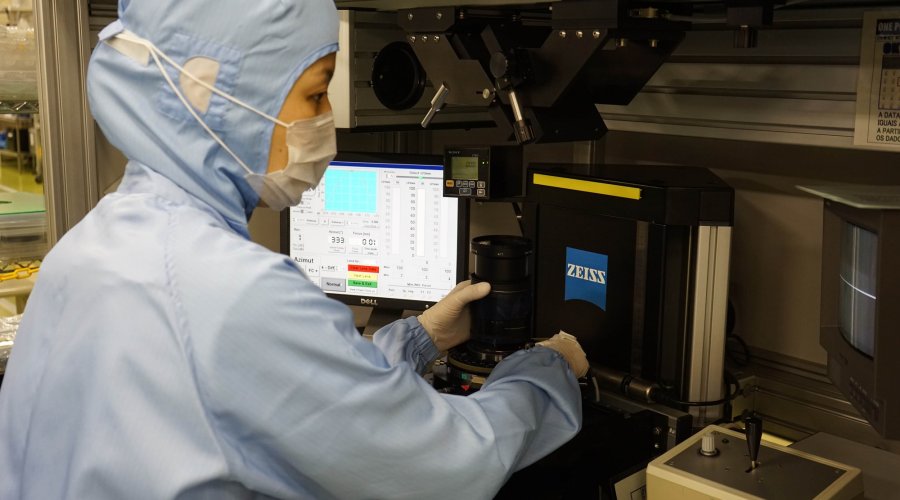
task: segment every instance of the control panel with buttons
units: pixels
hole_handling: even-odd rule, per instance
[[[464,197],[482,200],[524,196],[524,178],[521,146],[467,146],[465,147],[449,147],[445,149],[444,168],[444,197]]]

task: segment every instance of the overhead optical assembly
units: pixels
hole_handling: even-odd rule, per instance
[[[402,9],[398,11],[398,23],[407,34],[406,38],[434,87],[431,107],[421,122],[424,127],[447,106],[487,109],[497,125],[510,131],[510,137],[520,144],[594,139],[603,135],[607,130],[594,104],[628,104],[683,39],[686,24],[657,18],[651,10],[634,10],[625,2],[604,2],[575,0],[540,6],[492,8],[445,7]]]

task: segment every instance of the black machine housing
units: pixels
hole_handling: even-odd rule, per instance
[[[656,166],[537,164],[529,167],[523,217],[525,234],[535,244],[533,337],[548,338],[562,329],[578,338],[593,365],[656,383],[680,400],[692,397],[692,387],[702,378],[696,370],[702,364],[707,373],[715,372],[716,363],[696,355],[694,347],[699,338],[724,337],[724,310],[721,325],[709,325],[712,310],[725,304],[697,304],[699,296],[721,295],[728,276],[718,278],[719,290],[706,286],[716,280],[698,279],[709,266],[708,260],[723,259],[727,271],[727,244],[717,255],[703,255],[704,241],[721,228],[720,239],[729,240],[733,217],[734,191],[706,169]],[[646,466],[649,461],[693,433],[695,427],[718,415],[714,406],[708,414],[690,414],[687,409],[634,400],[607,388],[597,389],[590,380],[584,388],[584,428],[575,438],[554,453],[512,476],[496,498],[612,498],[616,482]],[[717,400],[721,393],[714,390],[707,397]]]
[[[696,282],[697,269],[706,264],[697,261],[699,232],[713,228],[729,228],[733,223],[733,190],[706,169],[660,166],[592,165],[533,165],[529,172],[526,218],[528,235],[535,240],[536,268],[535,337],[548,337],[562,329],[577,336],[591,361],[671,388],[682,397],[688,397],[692,362],[691,342],[698,318],[694,317]],[[601,287],[605,287],[606,301],[602,307],[567,293],[567,280],[578,279],[578,263],[566,257],[577,253],[568,248],[608,257]],[[581,190],[603,185],[632,190],[605,195]]]

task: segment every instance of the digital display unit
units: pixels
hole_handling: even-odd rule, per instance
[[[331,297],[351,305],[375,306],[374,314],[396,317],[405,309],[423,310],[437,302],[467,275],[468,231],[468,212],[465,200],[443,197],[443,158],[438,156],[373,153],[340,153],[330,164],[318,186],[304,194],[301,203],[282,212],[281,250],[293,259],[309,278]]]
[[[802,190],[824,197],[823,223],[820,343],[827,352],[827,374],[834,384],[881,436],[890,439],[900,438],[900,385],[896,382],[900,376],[900,365],[896,362],[900,354],[900,308],[896,307],[900,299],[900,187],[894,194],[882,193],[884,186],[871,188],[822,186],[810,187],[800,186]]]
[[[518,199],[524,196],[524,165],[522,161],[522,148],[515,146],[450,146],[445,149],[443,163],[445,167],[443,192],[444,196],[497,201],[504,199]]]

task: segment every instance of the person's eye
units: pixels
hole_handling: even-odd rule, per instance
[[[318,103],[322,101],[327,95],[327,92],[323,92],[313,95],[311,98],[314,102]]]

